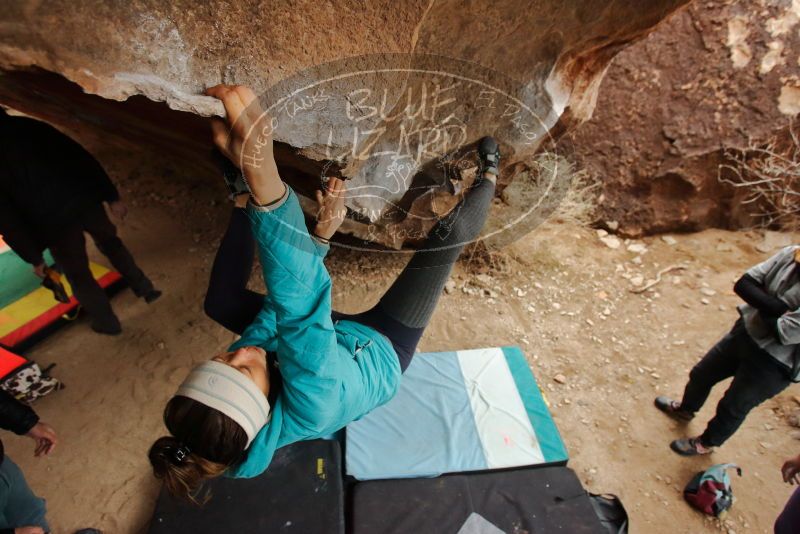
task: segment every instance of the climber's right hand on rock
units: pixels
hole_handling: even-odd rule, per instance
[[[225,108],[227,116],[225,120],[217,118],[212,119],[212,129],[214,142],[221,152],[240,168],[258,204],[267,204],[281,198],[285,192],[285,186],[279,177],[273,153],[272,141],[273,119],[263,111],[253,91],[246,86],[217,85],[206,90],[206,94],[221,100]]]

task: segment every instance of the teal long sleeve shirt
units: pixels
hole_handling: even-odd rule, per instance
[[[391,399],[397,391],[401,374],[398,358],[389,340],[372,328],[350,321],[333,322],[331,318],[331,279],[322,261],[329,247],[319,244],[309,236],[296,194],[287,187],[287,194],[277,204],[269,207],[248,206],[248,214],[257,244],[267,292],[262,310],[230,350],[245,346],[257,346],[276,354],[284,388],[271,409],[270,421],[261,429],[246,452],[245,460],[225,473],[230,477],[247,478],[259,475],[268,467],[276,449],[294,442],[329,435]]]

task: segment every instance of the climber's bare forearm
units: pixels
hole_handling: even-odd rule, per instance
[[[280,177],[274,159],[270,154],[268,158],[266,156],[261,163],[251,165],[243,160],[242,170],[256,202],[263,205],[279,199],[285,194],[285,186]]]

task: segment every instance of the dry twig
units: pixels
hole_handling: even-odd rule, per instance
[[[633,293],[639,294],[644,292],[661,282],[662,276],[670,272],[678,270],[683,270],[688,268],[688,266],[684,264],[677,264],[675,265],[671,265],[663,269],[658,272],[655,279],[649,282],[643,286],[639,288],[629,289]]]
[[[791,230],[800,228],[800,133],[790,120],[787,133],[774,135],[764,143],[758,144],[752,141],[747,149],[740,151],[728,150],[725,154],[730,163],[719,166],[718,175],[719,181],[747,191],[747,195],[741,204],[753,206],[751,214],[755,216],[763,227],[778,227]]]

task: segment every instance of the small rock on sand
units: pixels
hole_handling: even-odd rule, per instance
[[[480,286],[486,287],[492,285],[494,281],[490,275],[484,274],[479,274],[474,277],[474,279]]]
[[[565,384],[566,382],[566,377],[562,374],[556,374],[553,378],[555,382],[559,383],[560,384]]]
[[[612,249],[617,249],[622,245],[621,241],[617,237],[613,236],[604,236],[599,239],[608,247]]]

